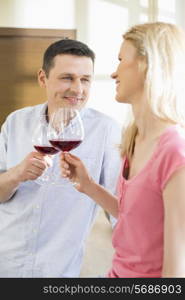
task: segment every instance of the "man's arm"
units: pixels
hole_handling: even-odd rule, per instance
[[[183,168],[173,174],[163,192],[164,206],[164,249],[163,268],[162,277],[185,277],[185,168]]]
[[[6,172],[1,173],[0,176],[0,203],[2,203],[7,201],[10,199],[17,189],[19,185],[19,183],[17,179],[14,175],[14,168],[13,168],[11,169],[10,169]]]
[[[0,203],[8,201],[13,195],[16,191],[20,183],[29,180],[34,180],[41,175],[45,169],[50,163],[47,158],[48,156],[35,151],[27,155],[22,161],[22,162],[11,168],[7,170],[7,164],[8,166],[7,157],[7,152],[9,147],[8,140],[9,130],[10,118],[9,116],[2,126],[0,136]],[[14,149],[9,149],[13,155],[14,153]]]

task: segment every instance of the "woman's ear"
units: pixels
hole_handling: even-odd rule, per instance
[[[145,74],[146,74],[147,68],[147,64],[146,57],[139,57],[138,65],[139,71],[144,73]]]

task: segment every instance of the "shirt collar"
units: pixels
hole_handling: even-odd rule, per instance
[[[46,114],[48,106],[48,102],[45,102],[41,107],[40,114],[39,112],[39,117],[44,116],[42,115]],[[88,108],[84,107],[78,112],[80,113],[80,117],[83,118],[87,109]]]

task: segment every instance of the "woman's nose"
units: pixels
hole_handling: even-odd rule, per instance
[[[116,79],[117,76],[116,71],[112,73],[111,76],[112,79]]]

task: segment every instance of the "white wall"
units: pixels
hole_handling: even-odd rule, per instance
[[[75,17],[75,0],[0,0],[0,27],[15,27],[38,28],[72,29],[76,28]]]

